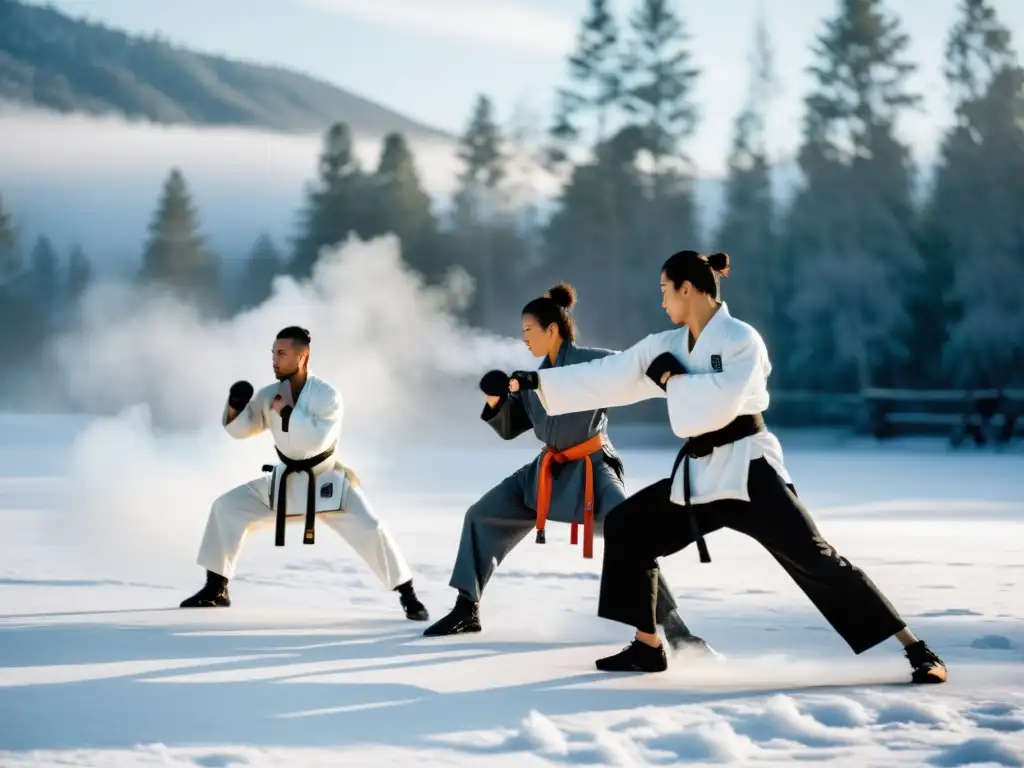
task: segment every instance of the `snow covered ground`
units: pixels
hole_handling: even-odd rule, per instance
[[[194,557],[209,499],[259,465],[200,466],[200,458],[164,458],[171,481],[154,477],[133,482],[129,501],[105,484],[121,458],[97,455],[114,422],[7,415],[0,418],[0,758],[1,766],[257,766],[420,765],[666,765],[690,763],[781,765],[827,761],[846,766],[1024,765],[1024,452],[951,452],[932,442],[886,446],[781,435],[796,482],[832,544],[866,570],[950,667],[950,683],[931,687],[905,686],[909,669],[895,640],[855,658],[766,554],[741,536],[722,531],[709,539],[714,563],[702,566],[690,550],[663,563],[689,624],[729,658],[724,664],[674,660],[667,674],[643,676],[597,674],[592,660],[627,643],[629,632],[595,617],[601,545],[590,562],[568,543],[567,526],[550,527],[547,547],[526,540],[504,563],[484,599],[481,635],[445,640],[422,638],[423,625],[403,620],[395,594],[385,592],[338,538],[324,528],[315,547],[302,547],[296,530],[284,550],[273,547],[270,530],[250,537],[228,610],[182,611],[174,606],[202,583]],[[479,438],[430,450],[414,445],[362,461],[365,487],[411,561],[421,595],[436,618],[454,601],[447,582],[464,510],[478,495],[528,459],[537,446],[530,436],[506,444],[482,432]],[[671,463],[672,446],[645,445],[622,429],[618,439],[633,490],[661,476]],[[100,483],[83,483],[83,466],[101,473]],[[155,450],[157,442],[137,444],[134,454]]]

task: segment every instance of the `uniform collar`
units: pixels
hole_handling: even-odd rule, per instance
[[[694,344],[694,348],[701,342],[709,332],[714,333],[716,328],[727,318],[731,317],[726,303],[722,300],[718,309],[705,326]],[[689,340],[692,335],[688,326],[686,328],[686,343],[688,349],[690,344]]]
[[[541,370],[562,365],[564,365],[566,357],[570,348],[575,348],[574,342],[563,340],[553,365],[549,358],[545,355],[539,367]]]

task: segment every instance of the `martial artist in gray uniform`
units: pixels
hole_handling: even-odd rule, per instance
[[[482,496],[466,513],[459,548],[450,583],[460,593],[452,611],[423,632],[429,637],[481,631],[479,602],[487,582],[510,551],[536,527],[538,542],[544,543],[544,518],[573,525],[574,544],[578,525],[584,527],[584,557],[589,557],[593,530],[600,527],[608,513],[626,498],[623,480],[623,466],[607,436],[608,419],[605,409],[548,417],[535,392],[519,392],[506,373],[491,370],[480,382],[488,401],[481,416],[503,439],[510,440],[532,429],[545,446],[538,456]],[[544,357],[540,369],[585,362],[613,354],[610,350],[580,347],[575,344],[575,327],[569,311],[575,302],[575,290],[562,283],[526,305],[522,312],[523,341],[535,356]],[[663,577],[659,576],[657,616],[673,649],[713,653],[702,639],[692,635],[677,613],[675,602]],[[590,521],[587,512],[588,501],[591,505]]]

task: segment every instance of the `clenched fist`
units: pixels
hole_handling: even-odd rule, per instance
[[[654,359],[646,371],[646,375],[656,384],[665,391],[667,385],[667,381],[674,375],[686,374],[687,372],[685,368],[679,360],[673,355],[667,352],[663,352]]]
[[[231,386],[227,403],[230,408],[236,411],[242,411],[250,401],[254,393],[254,388],[252,384],[244,380],[237,382]]]

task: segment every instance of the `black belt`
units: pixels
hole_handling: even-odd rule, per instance
[[[687,510],[691,532],[698,549],[700,560],[703,564],[711,562],[709,553],[695,513],[691,505],[690,459],[706,457],[715,449],[754,435],[765,430],[766,426],[762,414],[739,415],[727,425],[717,430],[689,438],[681,448],[675,460],[670,477],[670,489],[680,463],[683,467],[684,504]]]
[[[281,492],[278,500],[276,518],[275,546],[285,546],[285,526],[287,511],[287,490],[286,481],[290,474],[305,473],[308,478],[305,524],[303,543],[310,545],[315,543],[316,485],[313,468],[332,456],[336,449],[336,444],[316,456],[307,459],[297,460],[287,457],[274,447],[285,468],[280,477]],[[274,496],[274,478],[271,482],[270,497],[272,507]],[[273,467],[265,464],[264,471],[272,471]]]

